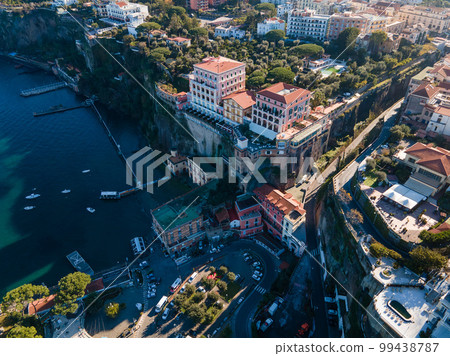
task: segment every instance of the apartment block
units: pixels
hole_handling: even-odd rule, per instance
[[[340,14],[338,13],[332,15],[329,20],[328,39],[332,40],[337,39],[340,33],[347,28],[352,27],[360,29],[360,33],[364,33],[366,31],[368,24],[368,19],[362,15],[354,14],[350,12],[345,12]]]
[[[429,30],[440,33],[446,31],[450,28],[450,9],[446,8],[428,7],[422,6],[404,5],[395,13],[398,19],[406,21],[407,25],[412,25],[420,23],[425,25]]]
[[[287,36],[294,38],[311,38],[322,41],[326,39],[328,31],[328,26],[331,15],[324,15],[316,14],[315,11],[307,10],[294,10],[289,13],[288,17],[287,28]]]
[[[270,19],[265,19],[262,23],[258,23],[257,26],[257,35],[262,36],[273,30],[281,30],[285,31],[285,21],[278,18],[268,18]]]
[[[111,2],[107,4],[102,12],[103,14],[106,10],[106,16],[111,19],[123,22],[134,22],[138,19],[144,20],[149,15],[147,6],[122,0],[117,2]]]

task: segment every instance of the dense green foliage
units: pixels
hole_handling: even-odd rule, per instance
[[[373,256],[378,258],[383,257],[389,257],[393,259],[398,261],[402,258],[400,254],[393,250],[386,248],[385,246],[378,242],[373,242],[370,247],[370,251]]]
[[[413,249],[410,253],[411,260],[409,261],[409,265],[411,269],[418,273],[429,272],[439,269],[443,268],[447,263],[447,259],[439,253],[430,249],[420,246]]]
[[[37,335],[37,331],[35,327],[31,326],[32,327],[28,327],[17,325],[19,326],[14,326],[7,334],[6,338],[42,338],[42,336],[41,335]]]
[[[419,236],[425,244],[426,244],[430,246],[438,246],[448,244],[450,241],[450,230],[440,232],[436,234],[434,234],[428,231],[424,230],[423,229],[419,235]]]
[[[49,295],[49,291],[47,287],[40,285],[25,284],[10,291],[3,297],[2,306],[2,312],[11,311],[16,311],[23,312],[27,304],[44,297]]]
[[[74,313],[78,307],[77,300],[85,295],[86,286],[92,281],[89,275],[80,272],[76,272],[63,277],[58,283],[59,289],[56,296],[55,301],[54,313],[58,315],[58,314],[65,315],[69,313]]]
[[[265,35],[265,39],[270,42],[277,42],[285,37],[285,32],[282,30],[271,30]]]

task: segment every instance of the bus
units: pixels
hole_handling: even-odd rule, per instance
[[[155,308],[155,312],[158,313],[159,313],[166,303],[168,299],[168,297],[167,296],[163,296],[158,303]]]
[[[174,282],[171,287],[170,292],[173,293],[180,287],[182,281],[180,277],[178,277]]]

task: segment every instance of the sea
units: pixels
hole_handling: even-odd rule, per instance
[[[62,276],[75,271],[66,258],[68,254],[76,250],[96,272],[111,268],[132,258],[130,240],[136,236],[151,237],[151,219],[150,210],[162,203],[146,192],[131,195],[118,201],[105,201],[98,199],[102,190],[120,191],[127,189],[125,166],[91,107],[34,118],[33,112],[43,111],[57,105],[68,107],[80,104],[83,99],[67,88],[32,97],[20,97],[20,91],[58,81],[53,75],[43,72],[31,72],[25,68],[18,68],[12,63],[0,58],[0,296],[10,289],[25,283],[55,285]],[[138,124],[123,117],[106,112],[101,112],[126,157],[145,146],[146,142],[139,132]],[[30,201],[24,198],[33,193],[40,194],[39,198]],[[95,213],[87,212],[86,207],[94,207]],[[24,210],[25,206],[36,206],[31,210]],[[69,194],[60,193],[66,189],[71,190]]]

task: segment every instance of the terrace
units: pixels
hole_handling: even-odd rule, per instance
[[[419,203],[414,211],[408,212],[389,201],[383,199],[383,193],[388,190],[389,187],[369,187],[363,184],[362,183],[361,188],[369,198],[379,214],[380,214],[387,223],[389,227],[406,241],[416,243],[420,243],[419,235],[421,231],[425,229],[427,230],[437,223],[439,220],[439,214],[436,206],[428,202]]]

